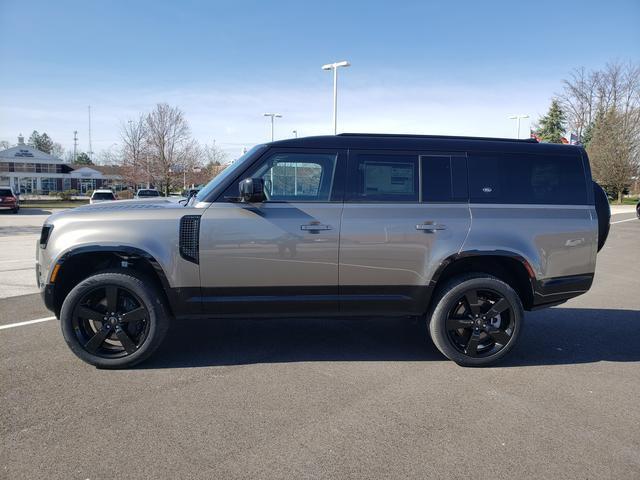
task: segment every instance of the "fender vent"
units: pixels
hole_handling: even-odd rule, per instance
[[[179,248],[180,254],[184,259],[197,264],[199,263],[199,236],[200,216],[196,215],[188,215],[181,218],[180,222],[179,241]]]

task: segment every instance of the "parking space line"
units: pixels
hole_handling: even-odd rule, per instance
[[[38,323],[44,322],[57,319],[55,318],[57,317],[53,316],[52,317],[48,317],[32,320],[20,322],[4,325],[0,325],[0,330],[12,328],[22,326]]]
[[[636,217],[632,218],[630,218],[628,219],[622,220],[611,222],[611,224],[616,224],[630,221],[635,220],[636,220]]]

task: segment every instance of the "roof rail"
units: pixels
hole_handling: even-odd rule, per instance
[[[420,139],[418,138],[431,139],[446,139],[455,140],[453,139],[466,140],[492,141],[509,142],[537,143],[539,142],[534,138],[521,139],[505,138],[482,137],[462,136],[432,135],[406,134],[394,134],[372,133],[341,133],[337,136],[362,137],[374,137],[391,138],[395,137],[406,138],[413,138]]]

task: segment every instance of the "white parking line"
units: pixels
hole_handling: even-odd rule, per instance
[[[637,220],[635,217],[633,218],[611,222],[611,224],[615,224]]]
[[[4,325],[0,325],[0,330],[12,328],[22,326],[53,320],[57,318],[54,316],[50,317],[48,317],[32,320],[26,321],[10,324]]]

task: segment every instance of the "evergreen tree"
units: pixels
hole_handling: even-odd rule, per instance
[[[82,152],[77,155],[77,158],[75,164],[78,165],[93,165],[93,163],[90,158],[85,152]]]
[[[566,120],[566,116],[560,106],[559,102],[554,99],[551,104],[548,113],[539,120],[539,128],[537,132],[538,137],[543,141],[551,143],[562,143],[562,138],[565,132]]]
[[[40,135],[38,131],[34,130],[28,140],[27,144],[30,146],[48,154],[51,154],[54,146],[54,143],[50,137],[45,133],[41,134]]]

